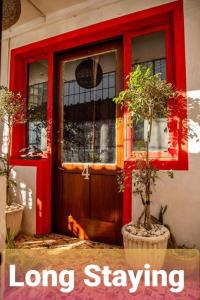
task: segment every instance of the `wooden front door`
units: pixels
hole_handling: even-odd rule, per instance
[[[54,230],[59,233],[102,242],[119,243],[121,238],[121,232],[123,209],[123,200],[122,194],[118,192],[117,179],[117,174],[123,166],[123,129],[122,110],[111,100],[123,86],[122,69],[122,51],[121,42],[115,41],[71,52],[59,57],[57,64],[59,77],[57,84],[59,88],[56,104],[56,130],[55,177],[54,207],[53,214]]]

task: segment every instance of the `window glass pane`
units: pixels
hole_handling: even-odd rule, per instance
[[[115,128],[116,106],[112,99],[116,94],[116,84],[115,80],[116,62],[116,55],[114,51],[110,53],[101,54],[90,57],[78,59],[73,61],[67,61],[63,63],[63,90],[65,91],[70,80],[69,100],[73,98],[75,92],[74,101],[70,100],[68,105],[64,97],[63,122],[63,134],[61,146],[61,150],[63,158],[63,163],[110,163],[114,163],[116,159],[116,137]]]
[[[43,60],[29,64],[28,88],[28,111],[29,119],[27,136],[28,140],[28,147],[36,147],[43,151],[45,151],[47,147],[47,138],[46,134],[47,120],[47,104],[48,82],[48,60]]]
[[[166,80],[166,54],[165,35],[164,31],[154,33],[137,37],[133,39],[132,44],[132,68],[134,69],[138,64],[147,67],[151,67],[152,71],[152,74],[160,73],[161,79]],[[168,139],[167,124],[167,120],[161,116],[158,116],[158,119],[153,121],[152,134],[151,136],[150,151],[164,150],[168,150]],[[133,143],[132,147],[133,151],[140,151],[144,150],[144,142],[146,139],[147,127],[147,123],[145,120],[138,123],[134,122],[133,127]]]

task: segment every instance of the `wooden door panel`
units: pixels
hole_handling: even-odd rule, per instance
[[[54,223],[54,227],[56,231],[66,235],[68,231],[69,215],[75,219],[80,218],[89,218],[89,182],[83,179],[80,173],[69,173],[65,172],[60,168],[57,173],[57,186],[56,193],[54,197],[55,201],[53,214],[55,222]]]
[[[59,78],[57,78],[58,94],[55,104],[56,128],[58,135],[58,139],[55,149],[55,176],[56,186],[54,194],[54,205],[55,209],[53,213],[54,228],[56,232],[69,235],[75,236],[79,238],[110,243],[121,243],[121,232],[123,209],[122,193],[118,193],[117,180],[117,171],[123,167],[123,122],[118,122],[122,116],[122,111],[114,103],[112,99],[122,86],[123,82],[122,77],[122,45],[121,41],[112,42],[103,44],[60,56],[57,63]],[[74,73],[75,67],[71,65],[75,63],[79,64],[81,59],[87,58],[94,55],[102,66],[102,81],[95,91],[92,89],[86,89],[83,93]],[[89,174],[89,178],[87,181],[82,175],[82,171],[86,169],[88,164]],[[110,63],[107,63],[109,58]]]
[[[90,180],[85,180],[80,173],[69,173],[61,171],[62,185],[61,184],[62,190],[60,188],[61,196],[58,200],[59,216],[57,219],[58,226],[57,228],[62,234],[66,234],[83,239],[89,239],[101,242],[115,243],[119,241],[118,236],[121,226],[121,220],[120,218],[121,212],[120,208],[122,203],[122,194],[118,193],[117,188],[116,175],[91,175]]]
[[[68,215],[72,215],[74,217],[85,218],[89,218],[89,183],[86,179],[85,181],[82,175],[77,173],[70,173],[64,172],[62,177],[63,183],[62,197],[63,199],[63,207]]]
[[[117,218],[118,211],[117,210],[117,192],[116,175],[91,175],[91,199],[94,199],[91,204],[91,218],[94,219],[102,221],[111,222],[115,222]]]
[[[53,220],[53,224],[55,232],[58,232],[63,233],[63,232],[65,229],[65,223],[66,221],[65,216],[63,213],[62,193],[62,171],[58,168],[55,173],[54,175],[56,176],[56,180],[54,188],[54,202],[52,214]]]
[[[111,222],[105,222],[97,220],[89,219],[79,219],[77,221],[81,228],[84,229],[84,239],[89,239],[95,241],[101,242],[114,244],[119,242],[117,239],[117,234],[118,228],[116,228],[116,224]],[[80,234],[79,236],[76,237],[80,237]]]

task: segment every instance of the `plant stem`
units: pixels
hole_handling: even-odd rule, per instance
[[[7,205],[11,205],[9,194],[10,192],[10,186],[9,182],[10,172],[10,165],[9,167],[10,160],[10,156],[11,140],[11,121],[9,116],[8,119],[8,128],[9,134],[8,132],[7,152],[6,157],[7,161],[6,168],[6,201]]]
[[[151,213],[150,204],[150,195],[151,191],[150,187],[151,183],[151,168],[149,158],[149,146],[151,139],[152,128],[153,116],[153,106],[151,103],[149,106],[149,112],[148,127],[148,131],[146,145],[146,194],[145,213],[145,224],[144,224],[147,230],[150,230],[152,227]]]
[[[137,221],[137,225],[138,227],[141,223],[141,221],[144,215],[145,215],[146,209],[146,205],[139,217]]]

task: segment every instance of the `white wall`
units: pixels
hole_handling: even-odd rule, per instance
[[[77,29],[83,27],[106,20],[138,11],[160,5],[174,1],[172,0],[150,0],[146,1],[130,0],[108,0],[104,1],[94,0],[85,0],[80,6],[76,6],[72,9],[63,10],[56,13],[47,15],[46,18],[38,18],[27,23],[18,26],[14,26],[10,29],[4,32],[3,39],[11,38],[10,43],[10,48],[16,48],[23,45],[36,41]]]
[[[172,228],[176,236],[179,243],[195,244],[200,248],[200,220],[199,216],[200,206],[200,143],[197,139],[200,135],[200,72],[200,59],[199,55],[200,41],[199,35],[200,21],[200,0],[184,0],[185,26],[187,83],[189,106],[189,114],[190,124],[197,135],[196,139],[191,137],[189,141],[189,171],[181,171],[175,172],[175,179],[171,180],[163,176],[158,184],[153,207],[155,215],[158,210],[161,203],[168,204],[168,209],[165,220]],[[150,0],[146,1],[130,0],[111,1],[106,5],[99,1],[93,1],[92,5],[88,6],[88,0],[82,3],[81,9],[68,12],[64,10],[58,14],[47,16],[46,20],[43,18],[39,18],[25,25],[15,26],[5,33],[3,37],[2,70],[1,82],[7,85],[8,81],[9,50],[36,41],[92,24],[144,9],[170,2],[169,0]],[[139,206],[135,196],[133,196],[133,215],[134,219],[138,214]],[[31,180],[31,176],[22,172],[21,175],[23,179]]]
[[[35,234],[36,232],[36,174],[37,170],[36,167],[29,166],[23,167],[25,166],[15,166],[13,172],[13,177],[15,177],[17,184],[17,198],[16,196],[17,201],[25,207],[23,215],[22,225],[22,229],[21,227],[23,233],[31,234]]]
[[[6,199],[6,177],[0,176],[0,254],[4,248],[5,244],[6,230],[5,217]]]
[[[25,209],[24,210],[21,230],[23,233],[32,234],[36,234],[36,167],[25,167],[17,166],[13,169],[12,174],[13,178],[15,178],[17,183],[17,189],[16,193],[15,198],[17,202],[23,205]],[[5,236],[6,232],[5,228],[5,216],[6,194],[6,178],[0,175],[0,253],[3,249],[5,244]]]

